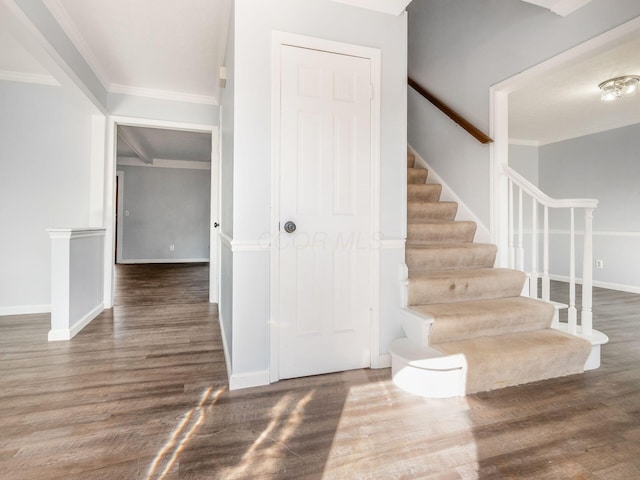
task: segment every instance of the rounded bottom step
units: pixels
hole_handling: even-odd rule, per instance
[[[393,341],[389,349],[392,366],[392,376],[394,384],[406,392],[426,398],[451,398],[465,395],[465,387],[467,366],[464,355],[458,354],[448,355],[432,348],[418,345],[405,338],[401,338]]]

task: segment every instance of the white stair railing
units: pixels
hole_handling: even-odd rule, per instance
[[[504,166],[504,171],[508,181],[508,247],[509,267],[524,271],[526,255],[524,237],[524,202],[531,202],[531,241],[529,247],[530,268],[528,272],[529,276],[529,296],[550,301],[550,278],[549,265],[550,253],[549,230],[549,209],[566,209],[569,213],[569,280],[568,329],[569,333],[591,336],[593,331],[592,309],[593,227],[593,212],[597,207],[598,201],[594,199],[553,199],[542,192],[534,185],[508,166]],[[582,276],[582,304],[579,330],[576,303],[576,248],[575,209],[583,209],[584,217],[583,267]],[[539,256],[539,231],[542,227],[542,268],[540,273]],[[543,215],[542,225],[539,225],[538,214],[542,209]],[[537,279],[541,279],[542,287],[539,296]]]

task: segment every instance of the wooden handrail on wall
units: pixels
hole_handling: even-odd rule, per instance
[[[448,106],[432,94],[421,85],[410,77],[408,79],[408,84],[416,91],[438,108],[482,144],[492,143],[493,140]]]

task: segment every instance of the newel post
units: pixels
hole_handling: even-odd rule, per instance
[[[582,309],[581,318],[582,334],[588,336],[592,335],[593,322],[592,319],[592,295],[593,273],[593,208],[585,208],[584,235],[583,277],[582,300]]]

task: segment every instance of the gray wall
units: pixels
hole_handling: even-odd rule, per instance
[[[221,209],[220,231],[224,238],[233,238],[233,186],[234,128],[235,59],[235,1],[232,5],[227,43],[227,49],[225,53],[225,63],[227,70],[227,79],[226,86],[221,92],[220,122],[221,148]],[[227,368],[231,368],[233,328],[232,314],[233,290],[233,257],[230,245],[224,241],[220,241],[220,317],[226,350],[229,355]]]
[[[170,261],[208,259],[209,255],[210,170],[202,170],[171,168],[124,166],[119,165],[116,170],[124,172],[122,211],[128,211],[129,215],[123,215],[121,221],[123,238],[121,249],[123,263],[150,260]],[[175,251],[170,251],[169,244],[175,245]]]
[[[89,225],[89,211],[91,115],[86,106],[80,104],[61,87],[42,86],[0,81],[0,202],[0,223],[2,230],[0,237],[0,313],[9,313],[18,309],[26,312],[46,309],[50,302],[50,246],[46,228],[59,228]]]
[[[640,124],[543,146],[539,150],[539,181],[541,190],[555,198],[595,198],[600,201],[594,215],[594,259],[604,259],[604,269],[594,269],[594,279],[599,285],[640,292],[640,201]],[[559,231],[551,238],[562,252],[552,257],[551,273],[568,275],[568,264],[565,255],[568,243],[566,225],[556,216],[551,217],[551,228]],[[582,229],[582,216],[576,220],[578,225]],[[581,276],[581,264],[577,273]]]
[[[414,0],[409,7],[409,74],[485,132],[489,132],[489,87],[608,30],[640,15],[640,3],[636,0],[595,0],[566,17],[562,18],[543,8],[518,0]],[[489,147],[478,143],[422,98],[410,89],[408,97],[409,120],[408,141],[432,166],[454,190],[467,205],[474,206],[476,215],[489,226]]]
[[[509,166],[536,186],[539,186],[539,147],[535,146],[509,145]],[[530,199],[525,195],[523,198],[523,203],[522,207],[523,215],[522,219],[524,232],[523,241],[525,252],[531,252],[531,228],[532,216]],[[516,215],[519,210],[519,197],[517,189],[514,189],[514,227],[517,231],[519,219]],[[525,255],[525,269],[530,271],[531,267],[530,255]],[[538,218],[538,229],[543,225],[541,213]],[[541,271],[542,265],[542,260],[540,259],[537,271]],[[539,251],[540,253],[543,245],[539,245]],[[517,238],[514,238],[514,242],[517,243]]]
[[[535,146],[513,145],[509,145],[509,161],[508,159],[509,166],[532,183],[537,186],[539,185],[539,147]]]

